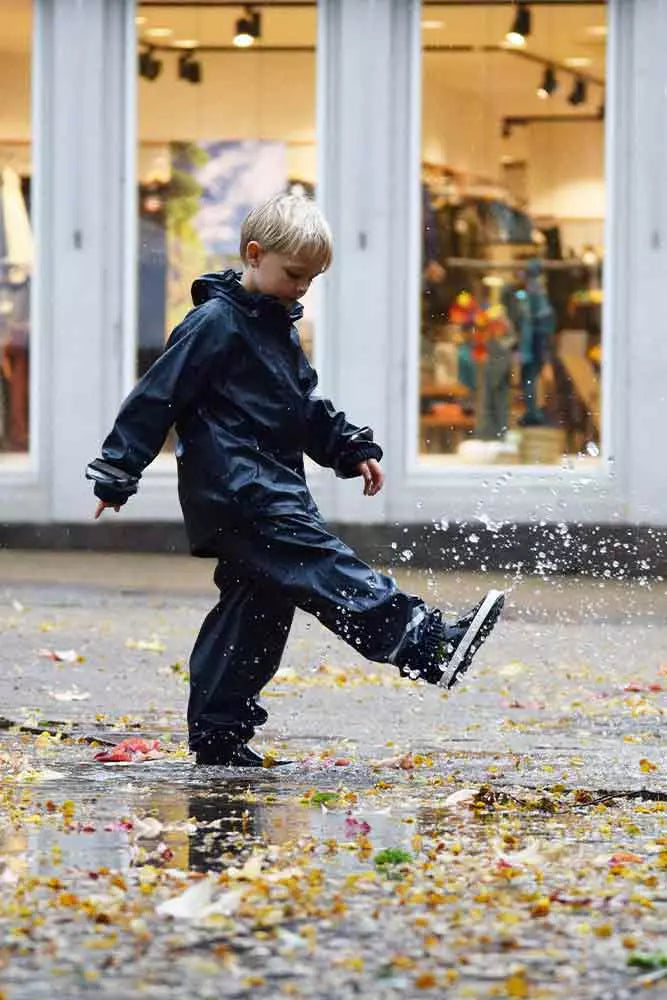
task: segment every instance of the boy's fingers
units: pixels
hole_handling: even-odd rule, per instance
[[[100,500],[98,503],[96,510],[94,514],[94,519],[98,519],[104,510],[112,505]],[[113,505],[113,507],[114,511],[118,513],[120,510],[120,505]]]
[[[371,459],[368,463],[372,479],[371,495],[376,495],[382,488],[384,481],[384,475],[379,464],[376,459]]]
[[[363,494],[369,496],[375,496],[382,488],[384,480],[384,475],[377,461],[373,459],[359,463],[358,470],[364,481],[364,485]]]
[[[372,480],[371,473],[369,467],[368,462],[364,461],[359,464],[358,469],[364,481],[363,494],[367,496]]]

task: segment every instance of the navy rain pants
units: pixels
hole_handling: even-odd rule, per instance
[[[256,726],[265,723],[268,714],[255,700],[278,669],[296,606],[312,614],[369,660],[398,664],[406,660],[397,647],[413,646],[428,611],[420,598],[401,592],[391,578],[375,571],[359,559],[353,550],[328,531],[320,515],[305,512],[236,523],[220,534],[215,579],[221,598],[205,619],[191,655],[188,718],[191,750],[199,746],[251,740]]]

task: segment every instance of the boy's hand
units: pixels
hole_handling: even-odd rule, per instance
[[[363,478],[364,482],[363,494],[367,496],[374,496],[382,489],[384,482],[384,475],[377,460],[375,459],[369,459],[358,464],[357,469],[359,473]]]
[[[106,502],[102,500],[99,500],[94,516],[94,519],[98,519],[105,509],[112,507],[116,512],[120,512],[120,505],[115,505]]]

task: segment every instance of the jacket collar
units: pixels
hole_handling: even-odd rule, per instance
[[[249,292],[241,283],[241,272],[229,269],[225,271],[203,275],[194,282],[192,288],[193,304],[198,305],[211,298],[223,297],[232,301],[234,305],[247,315],[254,318],[272,313],[287,317],[293,323],[298,321],[303,315],[303,306],[297,301],[289,310],[275,297],[259,293]]]

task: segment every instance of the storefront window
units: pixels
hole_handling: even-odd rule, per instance
[[[422,152],[422,234],[419,408],[419,452],[426,460],[444,464],[590,464],[600,455],[602,346],[601,327],[605,189],[604,162],[606,7],[604,3],[425,4],[422,8],[423,78]]]
[[[29,447],[29,350],[31,333],[30,314],[30,292],[33,263],[33,241],[30,217],[30,191],[32,171],[31,130],[31,72],[33,0],[16,0],[0,5],[0,453],[26,453]]]
[[[246,6],[214,5],[195,1],[174,6],[148,3],[138,5],[136,20],[139,83],[138,111],[139,239],[137,373],[142,374],[162,350],[166,337],[191,306],[190,285],[199,273],[239,266],[238,245],[240,222],[252,205],[285,189],[315,194],[315,76],[316,6],[310,3],[284,5],[267,2]],[[313,352],[314,303],[306,297],[300,331],[306,351]]]

